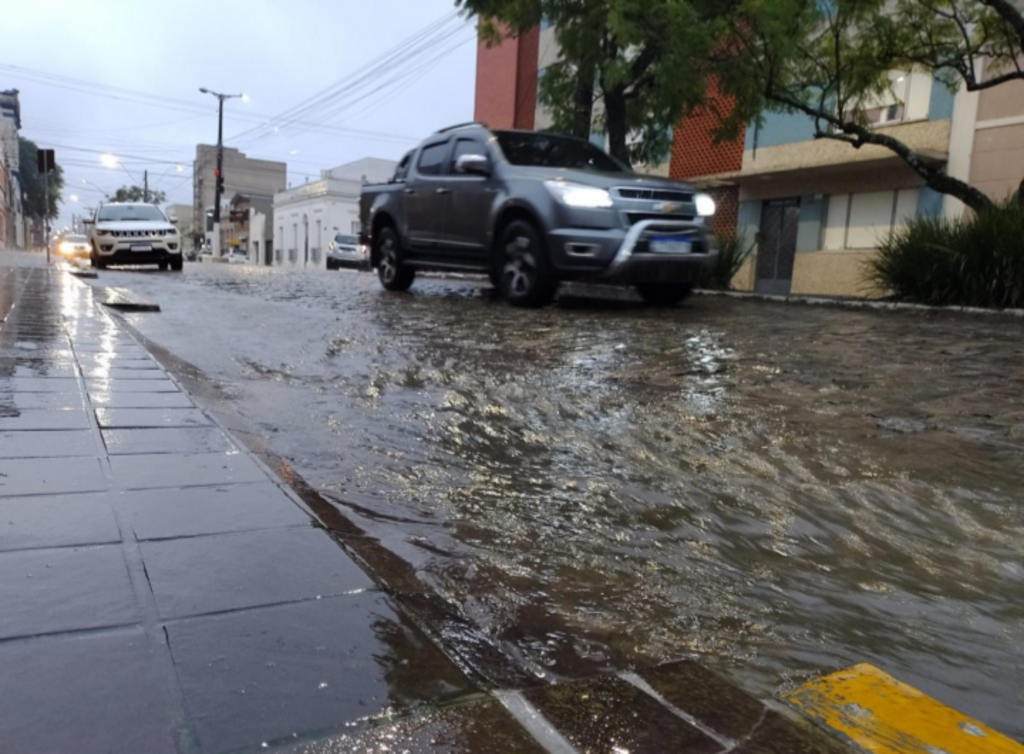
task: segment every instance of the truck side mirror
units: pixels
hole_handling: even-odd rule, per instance
[[[463,174],[469,174],[486,176],[490,176],[490,164],[488,159],[485,155],[477,154],[467,154],[459,156],[456,160],[455,167],[456,173]]]

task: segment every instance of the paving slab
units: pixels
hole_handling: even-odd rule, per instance
[[[372,588],[372,581],[343,553],[324,531],[310,528],[290,528],[142,543],[143,558],[161,616],[166,619],[327,597]]]
[[[30,410],[39,409],[53,410],[80,409],[85,407],[85,396],[81,393],[24,393],[14,394],[0,389],[0,413],[4,413],[6,409]]]
[[[264,742],[287,739],[294,733],[334,729],[393,707],[405,707],[459,696],[471,690],[442,654],[412,631],[379,593],[363,594],[178,622],[167,627],[171,648],[188,705],[204,751],[217,752],[260,746]]]
[[[63,393],[79,393],[80,385],[77,378],[59,377],[50,378],[34,377],[10,377],[8,378],[0,378],[0,393],[10,392],[17,393],[48,393],[52,392]]]
[[[174,408],[144,409],[114,408],[102,407],[95,410],[97,419],[101,428],[125,428],[194,427],[211,426],[210,420],[199,409]]]
[[[236,447],[219,428],[213,426],[197,428],[119,429],[106,429],[102,431],[107,451],[111,455],[153,454],[164,453],[207,453],[237,451]]]
[[[0,431],[25,430],[55,430],[88,429],[90,425],[88,414],[83,410],[61,410],[15,409],[10,411],[0,408]]]
[[[111,380],[115,381],[129,379],[137,380],[141,379],[158,380],[165,380],[165,373],[154,364],[145,362],[136,362],[143,366],[136,368],[110,367],[103,365],[86,368],[85,375],[90,380]]]
[[[532,704],[580,751],[627,751],[633,754],[662,754],[666,749],[701,754],[716,754],[724,748],[720,743],[670,711],[653,698],[633,685],[616,677],[604,677],[581,684],[558,685],[525,691],[523,696]]]
[[[77,358],[84,371],[95,367],[129,369],[137,368],[144,369],[149,369],[156,366],[156,362],[150,355],[126,357],[120,357],[107,353],[79,353]]]
[[[163,454],[110,457],[110,462],[115,477],[125,489],[149,489],[167,487],[206,486],[265,481],[267,475],[248,456],[238,453],[217,453],[192,455]]]
[[[142,630],[134,629],[106,634],[49,638],[33,641],[0,643],[0,749],[5,754],[140,754],[175,754],[172,718],[151,661],[151,651]]]
[[[117,546],[0,552],[0,639],[132,624],[138,620],[135,600],[121,548]]]
[[[108,484],[102,472],[99,458],[64,458],[58,463],[51,459],[12,459],[4,460],[0,469],[0,497],[45,494],[56,494],[78,492],[93,492],[105,490]]]
[[[175,489],[144,490],[121,493],[116,503],[139,540],[164,539],[294,526],[309,526],[309,516],[300,509],[273,483],[267,481],[258,483]]]
[[[0,459],[87,456],[97,456],[97,448],[91,431],[87,429],[62,431],[10,431],[0,429]],[[0,428],[4,421],[0,418]]]
[[[56,360],[28,358],[15,359],[0,357],[0,377],[29,378],[77,378],[78,374],[77,366],[73,359]]]
[[[105,494],[79,494],[81,495],[36,496],[21,498],[0,498],[0,551],[106,544],[121,542],[121,537],[109,496]]]
[[[170,392],[180,392],[178,386],[171,380],[166,378],[156,379],[111,379],[91,378],[87,380],[88,392],[92,394],[112,392],[149,392],[153,393]]]
[[[188,395],[182,392],[176,393],[136,393],[127,392],[109,393],[95,393],[90,396],[91,401],[95,406],[109,409],[150,408],[193,408],[194,404]]]

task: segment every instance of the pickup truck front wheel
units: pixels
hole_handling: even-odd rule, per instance
[[[548,304],[554,297],[558,287],[558,280],[538,231],[530,221],[516,219],[504,228],[500,237],[498,249],[498,288],[507,302],[516,306],[534,308]]]
[[[390,291],[405,291],[409,289],[415,279],[415,270],[403,264],[399,239],[395,230],[389,226],[381,229],[377,236],[378,276],[383,287]]]

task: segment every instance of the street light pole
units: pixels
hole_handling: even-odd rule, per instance
[[[244,98],[243,94],[231,95],[214,92],[205,88],[200,88],[200,92],[216,96],[219,104],[218,113],[218,125],[217,154],[215,176],[215,201],[213,211],[213,245],[212,250],[214,260],[221,257],[221,205],[223,190],[223,124],[224,104],[225,100],[233,98]]]

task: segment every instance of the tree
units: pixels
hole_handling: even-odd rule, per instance
[[[24,194],[23,205],[25,214],[39,221],[55,219],[59,213],[59,204],[64,183],[62,166],[54,164],[54,170],[48,175],[49,195],[47,204],[47,180],[38,170],[37,155],[38,147],[33,141],[19,136],[19,173]]]
[[[139,202],[148,201],[148,203],[156,205],[162,204],[166,198],[165,192],[151,189],[148,192],[148,199],[147,201],[145,188],[135,185],[121,187],[111,196],[106,197],[108,201],[117,202]]]
[[[610,153],[627,164],[660,162],[669,151],[670,130],[688,110],[700,104],[707,92],[707,79],[701,74],[716,40],[707,33],[720,12],[721,0],[455,0],[468,15],[479,17],[482,38],[491,43],[526,32],[545,18],[553,24],[560,49],[560,60],[545,69],[539,86],[540,101],[552,111],[554,129],[586,138],[594,127],[607,133]]]
[[[711,61],[725,92],[735,97],[738,106],[723,125],[723,134],[735,133],[740,123],[763,117],[766,109],[807,115],[814,123],[815,137],[845,142],[858,149],[866,145],[878,145],[898,155],[932,189],[955,197],[976,211],[992,206],[992,201],[980,190],[947,174],[943,163],[913,149],[895,134],[872,126],[868,116],[872,103],[895,100],[892,72],[924,71],[934,75],[935,85],[977,91],[1024,79],[1020,61],[1024,51],[1024,16],[1012,0],[773,0],[732,0],[727,41]]]

